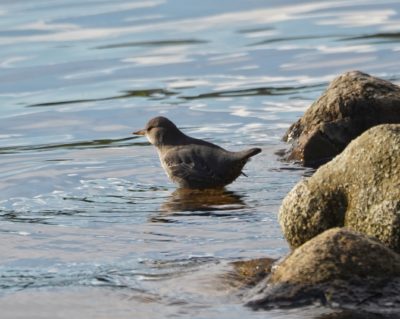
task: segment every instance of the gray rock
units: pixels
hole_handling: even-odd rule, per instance
[[[333,227],[342,226],[373,236],[389,247],[400,253],[400,124],[385,124],[371,128],[349,144],[343,152],[330,162],[322,166],[309,178],[299,182],[289,193],[282,202],[279,214],[279,219],[284,235],[292,247],[297,247],[325,230]]]
[[[252,296],[246,305],[256,308],[292,307],[310,304],[317,302],[334,308],[351,309],[361,309],[374,312],[395,313],[400,312],[400,255],[373,239],[361,234],[342,228],[335,228],[324,232],[293,251],[290,255],[273,268],[271,275],[263,281],[251,292]]]
[[[334,80],[320,98],[310,106],[303,116],[289,128],[285,135],[284,140],[292,143],[292,147],[285,156],[286,159],[299,161],[306,166],[316,167],[328,161],[343,150],[348,144],[352,140],[368,129],[376,125],[386,123],[400,123],[400,87],[389,82],[358,71],[346,72]]]

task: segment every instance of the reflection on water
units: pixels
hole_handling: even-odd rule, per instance
[[[169,198],[164,202],[160,208],[160,211],[165,212],[179,212],[188,211],[192,212],[197,211],[214,211],[237,210],[245,208],[246,206],[242,199],[242,197],[234,192],[221,189],[200,190],[179,188],[173,192]]]

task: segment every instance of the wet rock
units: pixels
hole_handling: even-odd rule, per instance
[[[381,314],[376,314],[355,309],[356,310],[343,310],[339,312],[330,313],[326,314],[322,314],[314,319],[400,319],[400,316],[396,314],[387,315]]]
[[[251,260],[239,261],[232,262],[233,268],[234,266],[234,271],[230,273],[231,275],[230,280],[239,284],[237,285],[243,287],[246,286],[253,286],[259,282],[268,275],[270,274],[273,265],[276,261],[276,259],[265,257]]]
[[[319,235],[295,250],[274,268],[269,276],[251,291],[253,295],[247,305],[256,309],[261,308],[267,309],[279,307],[292,307],[306,305],[317,302],[334,308],[363,310],[380,313],[398,313],[400,309],[400,255],[370,237],[342,228],[333,228]]]
[[[292,143],[292,147],[284,157],[288,160],[296,160],[301,162],[306,166],[316,167],[328,161],[343,150],[348,144],[352,140],[368,129],[376,125],[386,123],[400,123],[400,87],[389,82],[358,71],[346,72],[334,80],[320,98],[312,104],[302,117],[288,129],[284,137],[285,141]]]
[[[289,257],[282,261],[272,274],[270,280],[271,283],[298,283],[316,284],[329,281],[334,279],[349,280],[357,276],[361,278],[390,278],[394,276],[400,276],[400,255],[371,238],[359,233],[354,232],[344,228],[333,228],[326,231],[303,245],[291,253]]]
[[[330,162],[321,167],[309,178],[299,182],[289,193],[282,202],[279,214],[279,219],[284,235],[292,247],[297,247],[325,230],[333,227],[342,226],[373,236],[389,247],[400,253],[400,124],[386,124],[373,127],[349,144],[343,152]]]

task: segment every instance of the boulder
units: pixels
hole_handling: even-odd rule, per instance
[[[400,87],[389,82],[358,71],[346,72],[334,80],[320,98],[311,105],[300,119],[289,128],[284,137],[285,141],[292,143],[292,148],[284,155],[285,159],[299,161],[305,166],[316,167],[328,161],[343,150],[352,140],[368,129],[379,124],[388,123],[400,123]]]
[[[371,128],[349,144],[345,150],[330,162],[320,167],[310,178],[300,181],[288,194],[283,200],[279,213],[279,221],[286,239],[292,247],[297,247],[324,231],[332,227],[343,226],[373,236],[395,251],[400,252],[400,124],[385,124]]]
[[[295,306],[311,304],[316,302],[336,308],[351,309],[363,309],[368,311],[394,313],[400,312],[400,255],[370,237],[342,228],[333,228],[315,237],[298,248],[272,269],[272,273],[252,290],[250,299],[246,305],[256,308],[295,307]]]

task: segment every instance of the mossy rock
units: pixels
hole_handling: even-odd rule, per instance
[[[292,248],[298,247],[315,236],[330,228],[344,226],[354,230],[374,237],[395,251],[400,252],[400,124],[386,124],[373,127],[349,144],[345,150],[330,162],[320,167],[310,178],[300,181],[289,193],[282,202],[279,213],[279,221],[285,236]]]

